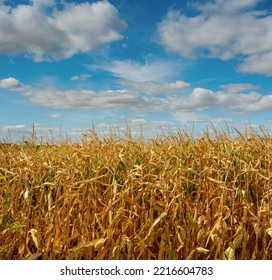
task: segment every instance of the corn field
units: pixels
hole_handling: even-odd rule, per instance
[[[210,137],[208,131],[203,137],[193,138],[181,131],[147,141],[134,139],[129,135],[124,138],[112,135],[103,138],[99,137],[95,130],[90,130],[76,143],[69,141],[54,144],[42,143],[33,140],[23,141],[17,144],[0,143],[0,259],[81,260],[85,259],[98,260],[152,260],[231,260],[272,259],[272,138],[267,135],[247,135],[240,133],[235,139],[224,133],[215,133],[215,137]]]

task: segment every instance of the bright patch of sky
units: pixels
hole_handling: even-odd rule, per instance
[[[210,0],[166,1],[144,0],[133,1],[123,0],[94,1],[80,0],[41,0],[23,1],[1,0],[0,5],[0,141],[6,141],[10,135],[14,142],[31,133],[34,124],[37,134],[46,134],[63,132],[75,136],[80,135],[84,130],[94,128],[105,132],[110,124],[121,129],[129,125],[133,134],[142,131],[148,138],[164,129],[169,130],[181,129],[194,127],[200,131],[210,124],[221,127],[228,125],[242,130],[249,123],[252,127],[264,126],[269,130],[272,124],[272,89],[271,85],[272,69],[272,3],[267,0]]]

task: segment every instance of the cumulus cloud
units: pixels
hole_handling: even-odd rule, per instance
[[[42,10],[46,8],[54,6],[55,2],[55,0],[32,0],[30,1],[35,9]]]
[[[227,111],[231,114],[248,114],[260,112],[272,112],[272,94],[262,94],[256,91],[260,89],[259,85],[245,84],[225,84],[220,86],[218,92],[204,88],[194,88],[188,92],[189,84],[182,81],[177,81],[173,83],[140,82],[122,81],[125,85],[131,85],[132,89],[106,90],[102,91],[84,90],[62,90],[55,87],[47,87],[41,86],[37,88],[26,86],[14,78],[0,79],[0,88],[4,88],[10,90],[18,90],[31,103],[46,107],[58,109],[76,109],[93,110],[100,109],[123,110],[128,110],[132,112],[143,113],[155,112],[175,114],[178,112],[208,112],[212,109],[218,109],[222,111]],[[165,90],[171,95],[156,96],[160,93],[160,87]],[[62,118],[61,114],[51,114],[49,118]],[[185,88],[188,89],[180,94],[172,94]],[[145,94],[150,92],[154,94]]]
[[[194,58],[201,57],[205,57],[218,58],[222,60],[234,59],[237,58],[242,59],[242,63],[238,68],[240,72],[247,73],[258,73],[268,75],[272,75],[272,71],[271,67],[266,67],[260,64],[254,68],[254,64],[258,63],[258,59],[267,59],[266,64],[272,64],[271,46],[272,36],[271,14],[265,11],[259,11],[252,9],[261,1],[255,0],[245,0],[241,1],[227,0],[217,0],[195,5],[200,14],[193,16],[187,16],[175,10],[170,10],[165,18],[159,23],[157,33],[157,39],[160,44],[164,46],[167,50],[178,53],[182,56]]]
[[[237,70],[242,73],[251,74],[257,73],[258,74],[263,74],[267,76],[272,76],[272,51],[268,52],[266,52],[252,55],[248,57],[239,65],[238,64]]]
[[[24,85],[19,81],[16,79],[12,77],[8,77],[10,78],[7,78],[0,80],[0,89],[3,88],[1,89],[16,90],[23,89]]]
[[[145,110],[146,107],[152,107],[154,111],[160,110],[161,105],[159,100],[149,100],[146,98],[142,97],[139,93],[131,91],[125,90],[115,90],[101,91],[97,92],[90,90],[71,90],[63,91],[58,89],[52,88],[35,89],[28,91],[24,92],[24,96],[32,103],[47,107],[53,108],[64,109],[70,109],[74,108],[79,109],[87,109],[91,110],[98,109],[128,109],[128,108],[132,111],[136,112]]]
[[[14,55],[23,53],[34,59],[36,62],[48,60],[56,60],[68,58],[78,53],[89,52],[101,45],[122,39],[121,33],[126,27],[126,23],[121,19],[117,9],[107,1],[101,1],[94,3],[82,3],[78,4],[62,1],[63,7],[59,10],[54,0],[35,0],[27,5],[24,4],[13,7],[2,4],[0,7],[0,54]]]
[[[116,90],[100,91],[96,92],[91,90],[62,90],[55,88],[45,88],[28,90],[23,92],[24,96],[32,103],[47,107],[58,109],[79,109],[92,110],[99,109],[128,110],[134,112],[140,112],[144,113],[151,112],[168,113],[173,114],[179,112],[198,112],[208,111],[212,109],[218,109],[223,111],[228,110],[230,114],[248,114],[256,112],[272,112],[272,95],[263,95],[253,90],[258,87],[250,84],[230,84],[221,86],[221,90],[215,91],[203,88],[195,88],[187,94],[169,96],[164,96],[164,98],[158,98],[152,95],[143,96],[140,91],[120,90]],[[238,91],[239,87],[241,91]]]
[[[224,111],[228,110],[229,114],[249,114],[255,112],[265,112],[272,111],[272,95],[263,95],[259,93],[254,91],[234,92],[229,91],[227,86],[223,85],[227,88],[225,90],[215,91],[203,88],[196,88],[185,98],[179,98],[172,100],[168,105],[168,110],[171,111],[191,111],[198,110],[202,111],[214,109],[220,109]],[[244,90],[248,85],[248,84],[244,85]],[[229,88],[234,87],[231,84]],[[242,84],[239,85],[242,87]]]
[[[188,107],[197,108],[210,107],[215,105],[218,103],[217,98],[213,91],[207,89],[201,88],[195,88],[191,93],[188,98],[185,102],[185,105],[188,105]]]
[[[147,82],[145,81],[161,82],[169,79],[176,75],[181,66],[179,63],[166,61],[162,60],[150,61],[145,61],[144,63],[140,63],[132,60],[126,60],[122,61],[114,60],[109,63],[105,63],[104,65],[99,65],[94,67],[90,65],[90,68],[96,68],[108,71],[114,76],[121,79],[138,82]]]

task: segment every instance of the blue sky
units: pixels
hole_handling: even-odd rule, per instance
[[[272,69],[272,1],[259,0],[167,1],[143,0],[134,1],[124,0],[94,1],[56,0],[8,1],[0,0],[0,139],[5,140],[10,134],[13,141],[29,135],[34,123],[37,135],[63,132],[73,137],[79,136],[84,130],[89,129],[94,125],[98,132],[107,132],[109,124],[124,130],[127,123],[134,134],[142,129],[147,138],[163,130],[193,128],[200,131],[210,124],[219,127],[231,126],[242,130],[249,124],[253,127],[265,126],[270,131],[272,123],[272,89],[271,85]]]

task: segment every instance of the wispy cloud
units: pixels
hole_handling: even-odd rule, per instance
[[[167,95],[176,94],[181,91],[190,87],[190,83],[187,83],[179,80],[171,83],[167,83],[149,82],[138,82],[123,80],[122,80],[118,82],[120,85],[127,86],[142,92],[148,93],[155,94]]]
[[[222,88],[224,91],[225,92],[234,94],[237,93],[252,91],[259,90],[260,88],[260,86],[259,85],[245,84],[228,84],[224,85],[221,85],[220,88]]]
[[[63,115],[62,114],[54,113],[56,114],[51,114],[50,113],[49,118],[55,119],[59,119],[63,118]]]
[[[13,129],[11,130],[16,129],[23,129],[27,126],[20,124],[16,124],[18,125],[13,125],[5,126],[1,129],[7,129],[8,130]]]
[[[70,78],[72,81],[83,81],[88,80],[91,76],[91,74],[83,74],[79,75],[75,75]]]
[[[24,134],[27,128],[26,129],[26,125],[22,124],[9,124],[11,125],[0,126],[0,143],[3,142],[13,142],[15,138],[19,137],[18,136],[22,137]]]
[[[116,60],[111,61],[100,65],[90,66],[91,69],[96,68],[104,70],[110,72],[114,77],[126,80],[137,82],[144,82],[148,81],[159,82],[164,82],[175,77],[181,68],[181,64],[177,62],[161,60],[157,60],[145,61],[144,63],[140,63],[133,60],[126,60],[122,61]]]
[[[226,0],[216,0],[200,4],[194,6],[199,10],[199,14],[194,16],[189,16],[182,14],[178,11],[170,10],[165,18],[159,23],[157,33],[157,41],[169,51],[178,53],[182,56],[195,58],[200,57],[205,57],[218,58],[222,60],[227,60],[237,58],[241,59],[242,63],[236,68],[243,73],[256,73],[263,74],[268,76],[272,76],[272,58],[271,45],[272,35],[271,14],[265,11],[253,10],[260,0],[246,0],[242,1]]]
[[[62,9],[57,8],[56,1],[52,0],[43,1],[35,0],[28,4],[24,4],[13,7],[0,3],[0,54],[14,55],[23,53],[32,58],[36,62],[48,60],[57,60],[70,57],[78,53],[89,52],[101,45],[122,39],[121,33],[126,27],[126,23],[121,19],[117,9],[107,1],[101,1],[94,3],[85,3],[77,4],[61,1],[62,5]],[[52,12],[47,8],[51,8]]]
[[[239,1],[235,0],[217,0],[213,1],[207,2],[203,4],[202,2],[196,2],[196,3],[192,5],[198,10],[207,14],[215,14],[213,13],[222,14],[220,13],[227,14],[233,14],[243,12],[250,10],[256,6],[258,2],[260,2],[263,0],[243,0]]]

